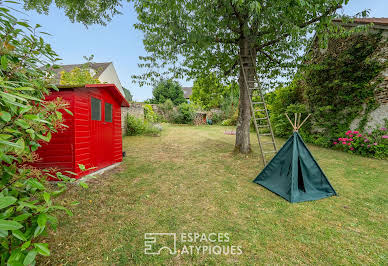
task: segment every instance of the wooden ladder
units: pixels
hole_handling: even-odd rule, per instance
[[[266,154],[276,154],[277,150],[274,136],[268,113],[267,107],[265,101],[264,95],[261,88],[257,74],[256,67],[256,62],[250,51],[250,55],[243,58],[249,57],[251,61],[251,66],[247,65],[244,66],[244,63],[241,56],[240,58],[240,64],[242,71],[243,76],[246,89],[249,96],[250,108],[258,141],[260,149],[263,164],[266,165]],[[248,80],[247,71],[252,70],[253,72],[254,80]],[[263,142],[261,138],[263,136],[271,136],[271,141]],[[257,111],[263,112],[265,117],[257,117],[256,114]],[[254,97],[259,99],[259,101],[254,101]],[[263,130],[268,131],[263,133]]]

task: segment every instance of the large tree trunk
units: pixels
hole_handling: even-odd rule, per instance
[[[250,129],[251,113],[250,108],[249,97],[248,93],[249,89],[246,88],[246,85],[241,67],[240,66],[239,81],[240,94],[239,105],[239,111],[237,123],[236,135],[235,150],[245,154],[251,152],[250,143]],[[250,57],[251,55],[249,51],[250,47],[251,47],[249,41],[246,39],[242,39],[240,42],[240,52],[239,56],[241,57],[246,75],[248,81],[254,81],[254,75],[252,59]],[[256,60],[256,54],[254,51],[254,60]],[[248,84],[251,85],[251,83]]]

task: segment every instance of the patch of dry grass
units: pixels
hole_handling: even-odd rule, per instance
[[[387,190],[388,162],[360,157],[313,146],[308,146],[340,196],[312,202],[291,204],[260,186],[251,182],[262,169],[256,144],[252,145],[255,152],[246,156],[233,153],[234,136],[223,134],[224,128],[215,126],[190,127],[186,126],[167,126],[161,137],[124,137],[124,145],[127,156],[118,168],[91,181],[87,190],[73,188],[59,199],[70,203],[75,200],[81,204],[71,207],[74,217],[61,216],[59,230],[49,235],[45,240],[50,245],[53,256],[40,260],[42,264],[118,265],[137,264],[176,264],[180,265],[203,264],[217,265],[234,263],[247,264],[353,264],[388,264]],[[144,255],[144,235],[148,232],[173,232],[230,233],[230,245],[241,245],[243,255],[170,255],[165,252],[158,256]],[[178,242],[178,250],[184,245]],[[285,140],[279,140],[279,147]],[[254,134],[251,141],[255,143]]]

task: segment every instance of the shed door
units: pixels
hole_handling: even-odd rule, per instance
[[[104,159],[108,164],[109,165],[113,164],[113,137],[114,139],[113,132],[113,106],[112,104],[108,102],[104,102],[104,114],[103,129],[102,131],[103,135],[102,139],[106,145],[104,145]]]
[[[102,99],[91,97],[91,130],[92,158],[94,166],[100,168],[105,167],[113,163],[113,136],[112,109],[112,105],[103,101]]]

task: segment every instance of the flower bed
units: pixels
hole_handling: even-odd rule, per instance
[[[342,137],[338,138],[338,140],[333,142],[336,148],[348,152],[364,156],[378,158],[382,159],[388,157],[388,133],[386,128],[382,127],[374,130],[368,133],[362,133],[358,131],[353,131],[349,130],[345,133],[346,137]]]

